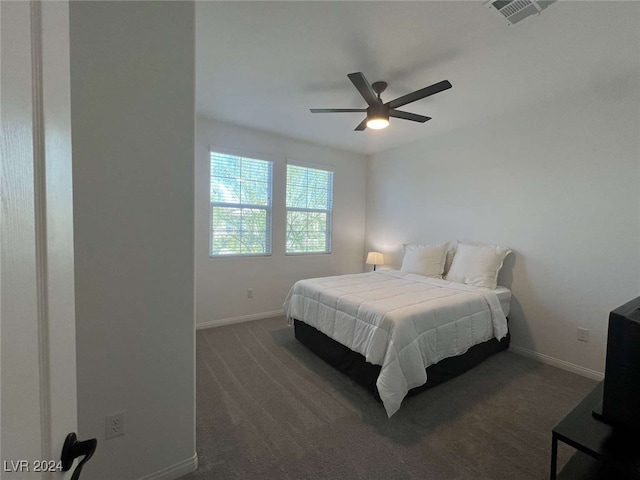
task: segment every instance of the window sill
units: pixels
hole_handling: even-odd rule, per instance
[[[260,258],[271,257],[273,254],[231,254],[227,255],[209,255],[209,259],[215,260],[222,259],[232,259],[255,258]]]

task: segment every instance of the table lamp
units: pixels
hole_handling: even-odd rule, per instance
[[[366,264],[368,264],[373,265],[373,269],[375,272],[376,268],[376,265],[380,264],[384,264],[384,257],[382,253],[378,252],[368,252],[368,255],[366,260]]]

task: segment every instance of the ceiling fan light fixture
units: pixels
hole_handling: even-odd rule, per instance
[[[376,105],[374,106],[370,106],[367,113],[367,127],[376,130],[383,129],[389,126],[389,114],[388,109],[383,106],[385,105]]]
[[[373,129],[377,130],[386,128],[389,124],[389,122],[388,118],[380,117],[375,117],[373,118],[369,118],[367,121],[367,127]]]

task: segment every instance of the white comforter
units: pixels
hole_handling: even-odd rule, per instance
[[[404,397],[410,389],[427,383],[425,368],[445,358],[462,354],[472,346],[493,338],[502,339],[507,333],[507,324],[497,296],[490,290],[397,271],[380,271],[368,273],[317,278],[298,281],[289,293],[283,305],[288,319],[295,318],[314,327],[333,339],[364,356],[368,362],[382,367],[377,382],[378,391],[389,418],[398,410]]]

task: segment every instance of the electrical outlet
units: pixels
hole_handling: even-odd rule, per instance
[[[248,290],[247,288],[247,298],[253,298],[253,292],[254,292],[253,288],[249,288]]]
[[[124,412],[120,412],[115,414],[105,417],[105,438],[110,439],[119,436],[124,435]]]
[[[590,338],[590,332],[588,329],[579,327],[577,330],[577,340],[585,342],[589,342]]]

